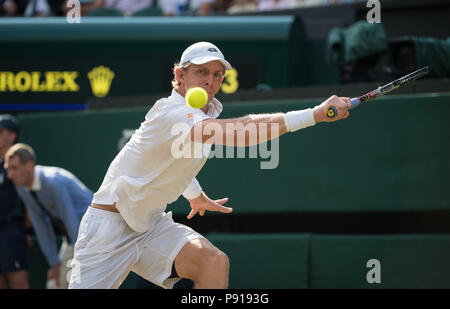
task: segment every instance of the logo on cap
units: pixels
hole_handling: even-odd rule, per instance
[[[209,48],[208,51],[211,52],[217,52],[217,49],[215,48]]]

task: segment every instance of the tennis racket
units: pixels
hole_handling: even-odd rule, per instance
[[[370,100],[374,98],[388,93],[396,89],[429,73],[429,66],[422,68],[402,77],[376,89],[362,96],[353,98],[351,100],[351,105],[350,109],[356,108],[358,106],[362,103]],[[335,118],[338,114],[338,110],[334,107],[330,107],[327,112],[327,116],[330,118]]]

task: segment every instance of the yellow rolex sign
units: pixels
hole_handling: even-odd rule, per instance
[[[20,71],[16,73],[8,71],[0,71],[0,92],[75,92],[79,91],[79,87],[75,80],[79,75],[77,71],[49,71],[45,72],[33,71],[30,72],[26,71]]]
[[[23,71],[18,72],[6,71],[0,71],[0,92],[8,93],[21,92],[19,93],[32,92],[80,92],[80,87],[77,81],[80,74],[78,71]],[[114,77],[114,72],[107,67],[101,66],[96,66],[87,75],[90,82],[92,93],[98,97],[104,97],[109,93],[111,84]]]
[[[104,97],[108,94],[110,89],[111,83],[114,77],[114,72],[108,68],[103,66],[99,66],[94,68],[88,73],[88,77],[90,81],[92,92],[96,97]]]

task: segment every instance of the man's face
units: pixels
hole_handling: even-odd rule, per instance
[[[29,161],[24,164],[21,163],[18,156],[12,156],[14,157],[7,158],[4,165],[7,170],[7,174],[9,179],[13,182],[16,187],[23,186],[30,186],[32,182],[32,173],[34,166],[33,162]]]
[[[223,78],[225,72],[224,67],[220,61],[212,61],[207,63],[199,65],[194,64],[190,64],[185,70],[181,72],[182,75],[180,80],[181,82],[180,93],[183,97],[189,88],[196,87],[201,87],[205,89],[208,94],[208,102],[212,100],[215,95],[219,90],[221,86]]]

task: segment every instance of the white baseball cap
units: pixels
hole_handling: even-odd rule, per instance
[[[179,64],[183,64],[187,62],[190,62],[198,65],[217,60],[221,62],[224,66],[226,70],[231,70],[231,66],[229,62],[225,60],[224,56],[217,46],[211,43],[207,42],[198,42],[193,44],[186,49],[183,53]]]

